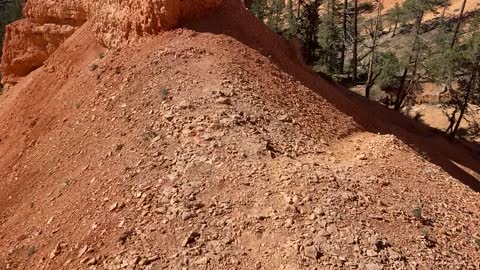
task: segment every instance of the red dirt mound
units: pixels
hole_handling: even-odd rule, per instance
[[[478,178],[478,160],[462,146],[451,144],[420,126],[325,82],[303,67],[289,43],[268,31],[235,1],[227,1],[208,17],[184,25],[188,28],[164,32],[119,49],[106,49],[95,35],[94,21],[87,21],[39,67],[0,96],[0,243],[0,269],[359,269],[479,269],[480,196],[466,180]],[[262,35],[250,39],[248,26]],[[368,131],[390,132],[394,135],[373,134]]]

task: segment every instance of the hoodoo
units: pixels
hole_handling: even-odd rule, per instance
[[[204,0],[194,1],[172,0],[131,0],[127,1],[111,0],[69,0],[65,1],[57,0],[44,1],[40,0],[31,0],[26,3],[24,10],[25,19],[12,24],[7,27],[2,64],[3,82],[7,84],[16,82],[16,78],[23,76],[42,65],[59,46],[66,39],[79,27],[89,20],[93,25],[93,31],[101,44],[109,48],[115,48],[143,37],[154,35],[166,30],[172,29],[194,18],[200,17],[220,5],[223,0]]]

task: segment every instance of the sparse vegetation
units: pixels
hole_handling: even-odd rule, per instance
[[[64,187],[69,187],[71,184],[71,180],[67,179],[65,179],[63,183]]]
[[[434,239],[432,237],[428,228],[424,227],[420,230],[420,238],[425,246],[425,247],[430,248],[431,248],[435,247],[436,243]]]
[[[423,218],[422,213],[422,208],[420,207],[415,208],[413,210],[413,214],[416,219],[421,220]]]
[[[257,17],[265,22],[272,30],[289,38],[296,38],[302,42],[305,61],[321,76],[328,77],[353,87],[363,86],[365,97],[376,99],[392,109],[407,114],[407,107],[415,105],[417,96],[422,95],[424,83],[433,83],[445,86],[449,98],[441,101],[446,112],[454,112],[446,114],[451,124],[444,131],[452,137],[456,137],[465,124],[460,125],[465,119],[471,104],[480,104],[479,77],[477,73],[480,58],[479,39],[480,27],[475,17],[465,11],[466,0],[462,1],[456,18],[445,17],[445,10],[450,7],[450,0],[406,0],[402,4],[398,3],[384,12],[382,2],[375,0],[359,3],[355,0],[296,1],[274,1],[258,0],[252,2],[251,10]],[[436,14],[434,19],[426,19],[431,12]],[[419,114],[413,114],[414,120],[420,120]],[[468,125],[468,130],[474,130],[474,125]],[[381,99],[379,91],[385,93]],[[372,91],[377,93],[372,97]]]
[[[405,13],[404,11],[398,2],[396,2],[395,6],[389,11],[387,15],[387,19],[390,23],[390,25],[393,25],[393,29],[391,29],[392,35],[392,39],[397,34],[397,30],[400,23],[405,23]]]
[[[477,182],[480,159],[467,143],[449,141],[418,123],[430,116],[420,109],[414,97],[425,82],[449,84],[459,93],[452,122],[453,131],[466,97],[457,81],[471,79],[470,53],[476,42],[467,42],[474,33],[465,32],[472,24],[466,16],[454,48],[450,47],[455,22],[434,27],[424,20],[418,43],[421,51],[413,79],[414,65],[409,65],[415,20],[399,24],[395,38],[385,19],[386,11],[373,0],[370,11],[351,0],[324,0],[309,13],[310,19],[301,18],[305,1],[285,0],[284,12],[274,15],[285,23],[271,26],[293,41],[289,43],[246,12],[240,0],[232,0],[196,20],[188,20],[188,29],[163,30],[157,35],[158,12],[171,12],[170,7],[152,9],[116,1],[92,13],[87,0],[48,9],[61,0],[30,0],[33,12],[47,13],[49,22],[70,22],[69,16],[95,19],[95,27],[89,21],[75,31],[66,25],[57,26],[32,20],[41,30],[73,33],[48,59],[29,75],[6,76],[6,95],[0,97],[0,266],[11,269],[104,269],[131,268],[246,270],[259,269],[436,269],[479,269],[480,237],[480,187]],[[24,39],[7,44],[20,61],[42,52],[29,50],[29,27]],[[312,72],[298,59],[303,33],[312,33]],[[392,110],[405,67],[409,69],[405,85],[408,92],[399,112]],[[375,103],[382,93],[390,93],[389,109]],[[17,24],[19,32],[30,26],[29,19]],[[341,80],[358,94],[333,84]],[[357,42],[357,61],[353,60],[353,42]],[[476,91],[471,92],[467,103],[474,104]],[[456,136],[466,131],[464,118]],[[123,41],[115,37],[124,30],[128,33]],[[180,7],[181,22],[187,22],[186,13]],[[95,72],[88,69],[93,62],[99,65]],[[122,49],[99,49],[101,44]],[[184,5],[196,5],[199,1],[184,1]],[[352,17],[357,9],[357,27]],[[99,59],[102,50],[107,54],[103,60]],[[332,78],[331,84],[319,76]],[[268,24],[270,12],[263,19]],[[48,39],[41,45],[58,39]]]
[[[160,91],[160,96],[162,100],[166,100],[169,96],[169,89],[165,87],[162,87]]]

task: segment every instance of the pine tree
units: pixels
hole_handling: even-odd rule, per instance
[[[444,1],[441,5],[440,3],[440,6],[442,9],[441,17],[440,20],[442,24],[445,23],[445,15],[446,11],[450,5],[450,0],[446,0],[448,1]]]
[[[453,128],[450,133],[451,137],[455,137],[462,121],[468,108],[469,103],[473,100],[478,101],[478,99],[474,99],[480,97],[480,82],[479,78],[480,66],[480,31],[478,31],[478,25],[473,25],[471,30],[474,31],[466,41],[465,48],[463,53],[464,59],[463,69],[465,70],[464,75],[459,78],[458,82],[460,86],[459,90],[460,96],[458,106],[460,113]]]
[[[345,69],[345,61],[347,50],[348,37],[347,26],[348,5],[348,0],[344,0],[343,5],[342,27],[343,35],[343,41],[341,50],[340,65],[341,63],[340,71],[343,73]]]
[[[395,53],[391,51],[385,52],[380,52],[376,55],[375,60],[374,72],[373,72],[376,77],[374,81],[377,83],[380,89],[390,88],[395,85],[398,81],[398,75],[401,70],[401,66],[400,62]]]
[[[316,65],[316,69],[320,71],[331,75],[340,71],[341,64],[340,63],[340,59],[338,57],[338,48],[342,46],[342,37],[341,30],[337,26],[336,22],[337,16],[337,5],[335,0],[328,0],[327,4],[325,8],[325,12],[322,17],[322,21],[319,27],[318,33],[319,53],[319,59]]]
[[[283,14],[285,8],[285,4],[284,0],[273,0],[269,10],[267,24],[271,30],[277,33],[281,33],[284,27]]]
[[[371,57],[369,64],[368,72],[367,77],[367,81],[365,89],[365,95],[368,99],[370,95],[371,86],[372,87],[376,78],[374,76],[374,71],[375,63],[374,65],[376,54],[377,40],[378,38],[381,26],[381,11],[383,8],[382,2],[378,1],[377,6],[377,13],[375,21],[375,25],[373,31],[372,38]]]
[[[354,27],[353,34],[353,41],[352,58],[353,78],[353,80],[354,84],[357,80],[358,62],[358,0],[353,0],[354,2],[354,16],[353,29]]]
[[[317,50],[319,46],[317,35],[319,27],[320,21],[320,17],[318,11],[321,4],[321,0],[314,0],[305,4],[303,9],[299,18],[300,23],[299,26],[299,37],[303,44],[304,56],[308,64],[315,64],[318,60]]]
[[[452,48],[449,39],[451,34],[443,24],[438,30],[433,42],[436,46],[431,52],[426,61],[427,77],[437,83],[444,85],[444,91],[449,93],[452,98],[441,106],[445,108],[444,112],[449,120],[449,125],[446,130],[446,133],[451,133],[454,127],[459,109],[459,105],[461,102],[457,93],[453,88],[452,85],[456,78],[456,74],[461,68],[463,62],[464,62],[462,53],[456,48]]]
[[[9,6],[17,2],[18,1],[12,0],[0,0],[0,11],[2,11],[2,12],[6,10]]]
[[[456,48],[452,48],[449,40],[451,33],[445,25],[443,25],[438,28],[432,43],[436,46],[430,51],[429,55],[425,61],[426,63],[426,72],[428,77],[439,83],[446,85],[449,90],[452,83],[455,79],[455,73],[461,68],[462,58],[462,53]]]
[[[451,34],[446,27],[440,28],[434,41],[436,48],[430,53],[430,57],[426,60],[427,74],[434,81],[445,85],[451,99],[443,105],[447,109],[445,113],[448,118],[450,123],[446,131],[450,136],[455,137],[467,111],[470,103],[480,103],[480,83],[479,79],[480,65],[480,33],[479,29],[480,23],[474,20],[469,23],[469,28],[465,37],[458,41],[462,43],[452,48],[450,38]],[[452,87],[454,81],[457,87]]]
[[[392,37],[395,37],[397,30],[398,26],[402,21],[402,20],[404,17],[404,11],[401,7],[399,3],[397,2],[393,8],[391,9],[387,15],[387,18],[390,23],[394,25]]]
[[[406,0],[403,6],[406,18],[415,20],[413,31],[412,43],[405,69],[401,78],[399,88],[398,87],[394,110],[399,111],[402,107],[405,100],[416,81],[417,77],[417,69],[422,60],[421,58],[424,47],[425,48],[424,44],[421,44],[420,35],[421,28],[424,16],[427,11],[431,11],[444,2],[444,0]],[[410,80],[407,85],[407,80],[410,74]]]
[[[460,28],[461,25],[463,20],[463,16],[467,0],[463,0],[462,6],[458,17],[458,21],[455,27],[455,28],[452,39],[451,45],[452,49],[454,47],[457,40],[457,36],[459,32]]]
[[[287,9],[285,22],[286,20],[288,28],[286,34],[286,36],[290,38],[296,36],[298,32],[298,26],[297,19],[295,15],[295,13],[293,9],[293,0],[288,0],[286,9]]]
[[[268,10],[267,0],[254,0],[251,5],[250,10],[256,17],[262,21],[264,21],[266,17]]]

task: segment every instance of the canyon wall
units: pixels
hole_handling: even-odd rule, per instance
[[[223,0],[28,0],[23,12],[26,18],[8,26],[4,44],[1,68],[2,72],[2,83],[7,84],[15,84],[18,80],[40,66],[77,28],[82,26],[88,20],[92,20],[93,30],[99,42],[106,47],[111,48],[120,47],[144,37],[157,34],[162,31],[174,28],[189,20],[203,15],[221,4]]]
[[[35,23],[28,20],[21,20],[7,26],[3,50],[1,70],[2,68],[2,83],[7,84],[15,84],[19,77],[27,76],[30,72],[43,65],[44,61],[74,32],[76,28],[68,25],[42,24]]]

